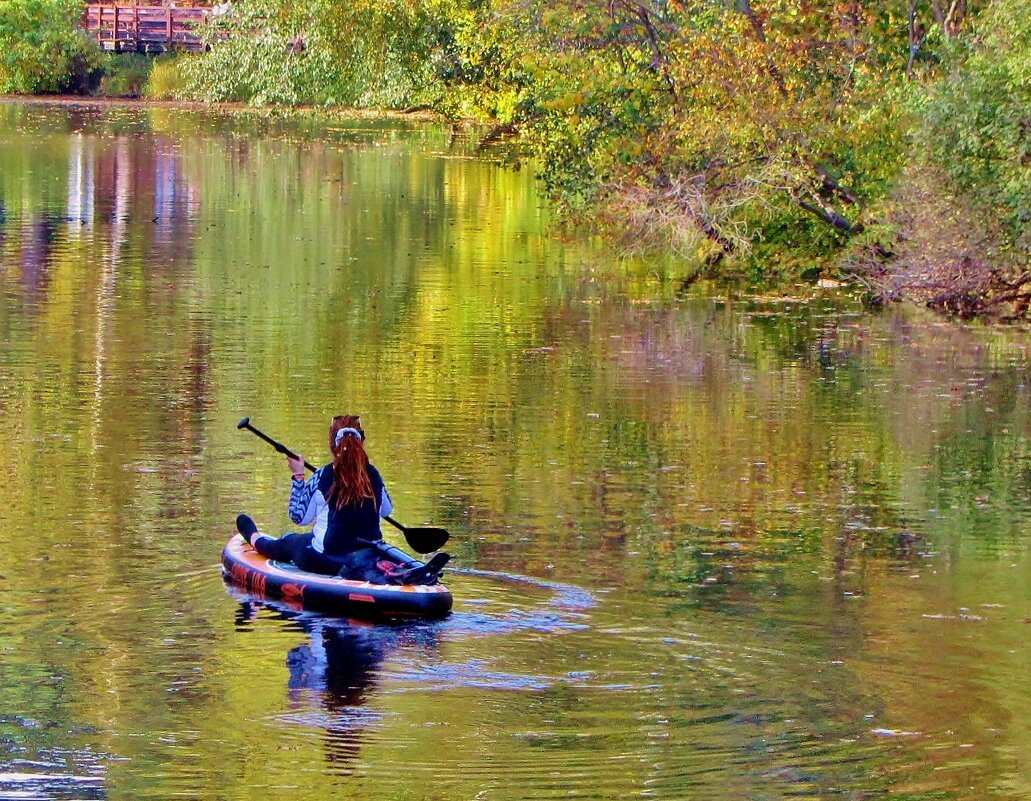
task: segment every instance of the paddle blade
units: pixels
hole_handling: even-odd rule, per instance
[[[429,553],[442,547],[449,538],[449,534],[445,529],[433,527],[408,527],[401,524],[388,515],[383,517],[386,521],[403,533],[409,546],[418,553],[422,554]]]
[[[403,532],[408,545],[419,554],[426,554],[440,549],[448,540],[450,535],[445,529],[432,527],[404,527]]]

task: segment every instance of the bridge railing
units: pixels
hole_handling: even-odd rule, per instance
[[[86,6],[83,22],[84,27],[100,44],[104,49],[120,52],[163,52],[169,50],[203,50],[204,46],[197,35],[196,27],[205,20],[209,12],[207,8],[176,8],[172,7],[91,3]]]

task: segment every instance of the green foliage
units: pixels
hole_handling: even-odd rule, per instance
[[[46,93],[89,90],[98,76],[103,57],[96,43],[77,26],[85,5],[79,0],[3,0],[0,4],[0,92],[23,93]]]
[[[293,44],[301,35],[302,22],[290,16],[282,5],[268,0],[247,0],[232,6],[224,16],[214,18],[204,31],[204,38],[211,48],[209,53],[184,65],[187,90],[201,98],[216,102],[235,101],[250,102],[256,105],[277,104],[296,104],[310,100],[319,77],[325,72],[327,65],[319,52],[309,47],[299,49]]]
[[[522,119],[533,102],[534,80],[523,68],[521,58],[526,42],[523,20],[495,13],[489,3],[445,2],[436,3],[431,12],[433,30],[428,42],[432,81],[424,95],[437,111],[452,119],[474,119],[510,125]]]
[[[109,97],[137,98],[142,96],[143,90],[148,81],[153,63],[152,57],[136,53],[109,54],[104,65],[104,74],[100,82],[100,94]]]
[[[161,100],[183,99],[187,96],[186,81],[183,75],[183,66],[187,58],[173,55],[162,55],[154,59],[149,76],[142,90],[141,96],[148,99]]]
[[[929,159],[942,168],[954,187],[988,214],[998,216],[1008,233],[1006,246],[1015,250],[1015,257],[1025,263],[1031,250],[1031,150],[1031,0],[995,1],[979,21],[977,37],[956,56],[957,67],[933,89],[923,106],[923,124],[918,138]]]
[[[849,14],[792,0],[770,0],[757,9],[745,1],[732,4],[710,0],[684,5],[628,0],[602,5],[561,2],[531,6],[503,1],[492,11],[506,29],[511,69],[495,71],[516,101],[508,103],[528,149],[540,160],[542,181],[561,207],[573,212],[583,209],[622,231],[629,241],[697,256],[747,254],[756,241],[798,247],[797,235],[814,255],[832,252],[850,235],[865,226],[868,204],[889,189],[907,147],[906,126],[896,96],[904,90],[906,21],[887,3],[853,3]],[[490,50],[489,34],[480,33],[484,53]]]
[[[427,5],[402,1],[341,4],[324,0],[303,4],[289,4],[275,0],[245,0],[233,4],[225,15],[213,17],[203,34],[211,51],[185,65],[186,92],[211,101],[240,101],[256,105],[301,104],[401,107],[413,101],[429,76],[427,43],[435,32]]]

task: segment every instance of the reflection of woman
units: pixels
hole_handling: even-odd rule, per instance
[[[379,520],[392,512],[392,503],[384,482],[377,469],[371,464],[364,448],[365,435],[357,415],[334,417],[329,430],[329,446],[334,460],[321,468],[306,483],[303,456],[287,457],[293,477],[289,505],[290,519],[299,526],[314,523],[313,531],[302,534],[293,532],[277,539],[260,533],[252,520],[244,514],[237,518],[237,527],[244,538],[263,556],[282,561],[291,561],[303,570],[381,584],[392,583],[386,572],[388,565],[379,566],[380,555],[372,543],[381,539]]]
[[[308,636],[307,641],[291,649],[285,657],[290,676],[287,684],[289,705],[301,720],[306,720],[310,711],[323,710],[324,718],[316,724],[324,727],[326,740],[326,757],[341,773],[350,773],[358,757],[364,731],[379,718],[379,713],[366,707],[373,695],[383,661],[399,648],[411,646],[433,648],[437,644],[434,629],[423,626],[388,626],[368,625],[314,616],[283,613]],[[256,618],[256,607],[245,601],[238,610],[237,623],[240,628],[250,626]]]
[[[360,629],[350,626],[317,624],[303,627],[311,634],[309,643],[295,647],[287,654],[287,665],[290,671],[288,696],[296,703],[302,701],[305,694],[315,695],[327,714],[325,733],[326,760],[335,764],[341,773],[350,773],[359,755],[364,730],[377,717],[362,709],[375,685],[376,677],[387,651],[383,640],[374,633],[371,638],[361,636]]]
[[[288,686],[292,700],[300,700],[299,694],[305,691],[313,691],[320,694],[322,703],[328,711],[335,712],[363,704],[368,689],[372,687],[378,670],[387,652],[385,637],[379,632],[356,625],[331,624],[322,619],[298,622],[310,637],[309,642],[291,649],[287,656],[287,665],[290,671]]]

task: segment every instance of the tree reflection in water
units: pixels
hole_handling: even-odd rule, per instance
[[[331,771],[338,775],[350,775],[354,773],[365,736],[381,718],[381,713],[366,706],[375,695],[384,661],[400,649],[413,647],[425,651],[437,649],[438,640],[435,628],[415,623],[372,623],[276,609],[278,618],[308,635],[307,641],[290,649],[285,657],[288,670],[287,696],[290,712],[285,719],[295,724],[322,727],[325,733],[325,755]],[[256,620],[259,607],[275,609],[273,605],[244,600],[236,609],[237,629],[246,629]]]

